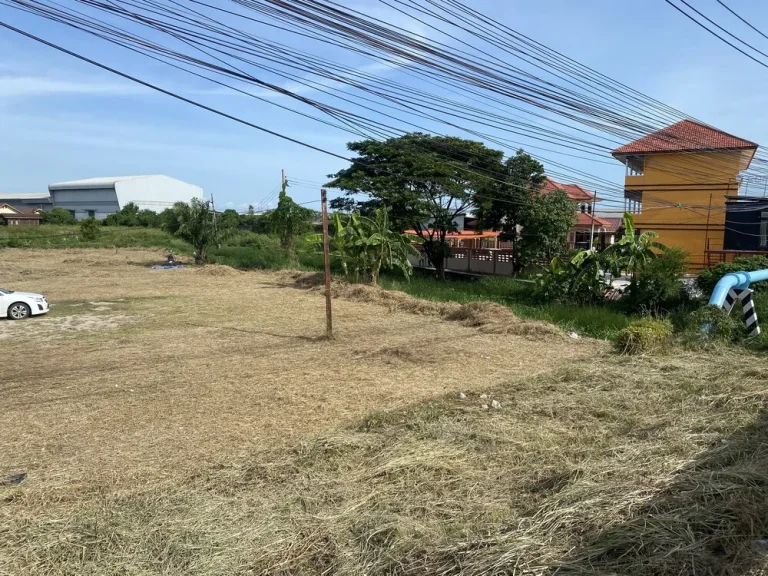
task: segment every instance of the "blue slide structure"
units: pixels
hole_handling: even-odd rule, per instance
[[[742,302],[744,314],[744,319],[751,336],[756,336],[760,334],[760,329],[758,324],[756,312],[752,298],[753,291],[748,287],[754,282],[768,280],[768,269],[749,272],[738,272],[726,274],[717,283],[708,304],[730,312],[736,299]]]

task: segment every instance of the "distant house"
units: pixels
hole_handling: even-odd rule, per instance
[[[612,233],[608,232],[610,225],[606,220],[593,214],[595,205],[600,199],[593,193],[588,191],[576,184],[560,184],[547,176],[540,191],[545,194],[561,189],[577,206],[577,219],[569,234],[568,242],[569,248],[587,249],[591,246],[602,248],[613,243],[615,231]],[[589,237],[593,237],[592,242]]]
[[[20,210],[7,203],[2,203],[0,206],[0,223],[9,226],[20,226],[39,225],[42,220],[42,211],[39,209],[34,209]]]
[[[0,193],[0,205],[8,205],[20,211],[43,208],[44,209],[51,207],[50,193],[46,192],[38,193]]]

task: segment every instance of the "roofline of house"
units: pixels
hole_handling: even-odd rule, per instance
[[[634,156],[646,154],[671,154],[682,153],[705,152],[710,152],[736,150],[742,151],[747,150],[756,150],[759,146],[756,144],[751,146],[729,147],[705,148],[670,150],[649,150],[633,152],[617,152],[622,148],[620,147],[610,153],[614,158]]]

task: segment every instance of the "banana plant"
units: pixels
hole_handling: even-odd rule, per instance
[[[624,236],[614,244],[608,247],[603,253],[603,258],[613,274],[617,276],[626,271],[633,275],[643,265],[657,256],[657,252],[663,252],[668,249],[665,245],[655,240],[659,234],[653,231],[646,231],[636,235],[632,214],[625,213],[623,217],[623,223],[625,231]]]
[[[363,249],[368,270],[373,284],[378,284],[382,267],[393,270],[398,269],[408,278],[412,273],[412,265],[408,258],[409,255],[420,256],[418,251],[412,244],[422,240],[416,236],[402,234],[391,231],[388,212],[384,209],[377,209],[373,218],[361,217],[365,234],[357,238],[355,244]]]
[[[369,277],[374,284],[378,284],[381,268],[401,270],[406,277],[410,277],[412,270],[408,255],[418,256],[419,252],[413,247],[413,242],[421,242],[420,238],[391,231],[388,213],[383,209],[379,209],[374,214],[373,218],[365,217],[353,212],[344,222],[338,212],[333,215],[334,232],[330,239],[330,248],[333,254],[338,257],[345,274],[353,276],[355,280],[359,280],[361,275]],[[307,237],[308,242],[322,247],[322,234],[314,234]]]

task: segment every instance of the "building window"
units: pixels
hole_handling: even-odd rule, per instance
[[[639,176],[643,175],[644,171],[644,157],[640,156],[631,156],[626,158],[626,176]]]
[[[94,210],[87,210],[88,219],[89,218],[95,218],[96,214],[96,211]]]

